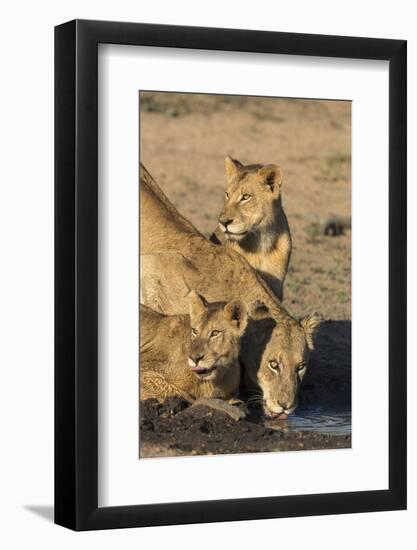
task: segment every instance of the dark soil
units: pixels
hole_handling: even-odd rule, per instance
[[[224,412],[202,405],[191,407],[186,401],[173,396],[160,405],[154,398],[140,403],[140,454],[141,458],[161,456],[226,454],[255,452],[347,448],[351,446],[351,434],[337,435],[320,431],[296,431],[286,428],[288,421],[278,421],[272,429],[266,424],[259,411],[251,411],[247,417],[237,421]],[[297,415],[319,410],[325,414],[333,412],[350,412],[351,398],[351,321],[329,321],[322,324],[318,333],[316,350],[312,353],[309,367],[300,391]]]
[[[268,428],[251,416],[244,420],[236,421],[224,413],[202,405],[192,407],[180,398],[173,397],[160,404],[154,398],[141,403],[141,418],[140,427],[141,439],[140,458],[160,456],[225,454],[256,452],[338,448],[350,447],[351,443],[350,435],[337,436],[312,432],[289,432]]]

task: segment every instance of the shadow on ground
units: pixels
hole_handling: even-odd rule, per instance
[[[351,321],[326,321],[322,323],[319,329],[314,350],[311,355],[309,367],[301,387],[298,414],[307,409],[314,408],[321,408],[327,410],[344,412],[350,411],[351,405]]]
[[[28,511],[48,521],[49,522],[53,522],[54,520],[54,508],[53,506],[43,505],[25,505],[24,508]]]

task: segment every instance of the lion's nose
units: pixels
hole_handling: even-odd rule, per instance
[[[222,217],[219,219],[219,223],[225,227],[226,229],[227,227],[227,226],[233,222],[233,219],[224,217]]]
[[[192,355],[194,356],[190,356],[190,358],[196,366],[204,357],[204,355]]]

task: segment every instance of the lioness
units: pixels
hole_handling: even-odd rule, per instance
[[[253,404],[262,403],[266,416],[284,419],[296,409],[298,402],[298,391],[302,380],[306,374],[310,353],[314,348],[314,339],[320,323],[319,314],[313,313],[301,320],[300,324],[304,332],[296,331],[291,331],[292,345],[283,345],[284,333],[280,333],[279,326],[269,334],[258,330],[259,338],[268,341],[258,359],[245,362],[245,385],[249,390],[250,396],[249,401]],[[244,340],[241,352],[242,357],[250,357],[253,352],[253,348],[249,340]],[[302,353],[294,353],[293,348],[303,349]],[[260,309],[265,308],[261,304]]]
[[[282,179],[282,172],[279,166],[272,164],[263,165],[259,164],[245,165],[227,155],[225,161],[227,184],[224,206],[219,216],[219,225],[210,240],[216,244],[224,244],[241,254],[258,273],[262,276],[281,302],[283,298],[283,287],[288,268],[292,245],[290,232],[286,216],[283,209],[281,193]]]
[[[312,315],[299,322],[288,313],[259,275],[255,272],[244,258],[229,247],[217,246],[210,242],[179,214],[144,167],[140,167],[140,196],[141,302],[165,314],[183,314],[188,312],[188,293],[193,288],[212,302],[221,302],[244,298],[250,309],[250,315],[255,322],[249,323],[242,342],[244,349],[239,358],[250,378],[254,381],[260,369],[269,369],[269,361],[280,361],[280,369],[276,377],[284,382],[287,389],[285,403],[280,403],[281,395],[279,389],[274,393],[272,384],[270,393],[264,384],[261,388],[267,397],[266,412],[279,414],[283,410],[287,415],[295,406],[299,384],[300,366],[308,362],[309,344],[313,340],[318,324],[318,316]],[[265,382],[271,378],[265,377]]]
[[[140,305],[140,370],[140,399],[155,398],[162,401],[171,395],[178,395],[190,400],[202,397],[232,399],[237,396],[240,379],[240,365],[238,360],[241,337],[247,325],[247,305],[241,300],[236,300],[226,303],[209,303],[195,291],[190,292],[190,308],[189,315],[177,315],[167,316]]]

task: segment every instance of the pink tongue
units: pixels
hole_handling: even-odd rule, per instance
[[[202,373],[206,371],[206,369],[202,367],[193,367],[195,368],[190,369],[194,372],[200,374],[198,373]]]
[[[272,413],[272,417],[276,419],[283,420],[284,420],[288,419],[288,415],[285,413]]]

